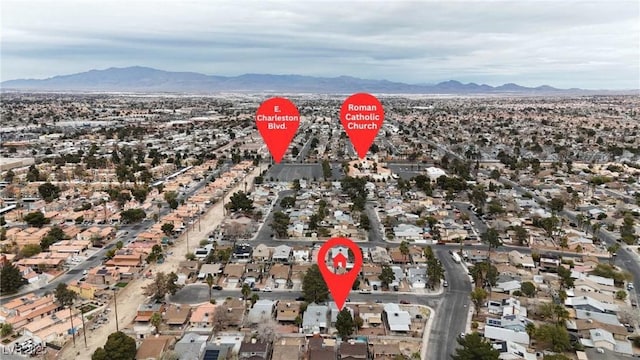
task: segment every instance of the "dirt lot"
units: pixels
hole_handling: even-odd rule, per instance
[[[115,311],[110,311],[109,316],[109,322],[96,330],[87,332],[87,348],[85,348],[83,339],[81,334],[76,340],[76,346],[68,345],[60,355],[60,359],[90,360],[93,353],[97,348],[103,346],[109,334],[116,332]],[[122,290],[117,295],[117,305],[120,330],[132,322],[135,317],[138,306],[145,301],[144,288],[151,283],[151,279],[138,278],[132,281]],[[207,234],[219,226],[224,217],[222,203],[219,201],[208,210],[201,218],[200,232],[196,223],[189,232],[189,243],[191,250],[199,246],[199,240],[206,238]],[[159,271],[166,272],[176,271],[180,261],[184,260],[187,252],[186,243],[186,233],[176,239],[174,246],[169,250],[174,252],[161,264],[155,264],[150,267],[154,274]],[[250,184],[259,173],[259,168],[255,168],[247,177],[246,181]],[[244,181],[239,181],[237,186],[228,192],[227,201],[230,194],[243,189]],[[109,306],[114,309],[113,302]]]

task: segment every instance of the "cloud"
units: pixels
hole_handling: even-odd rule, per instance
[[[195,71],[211,74],[230,75],[253,73],[300,74],[326,76],[349,75],[368,78],[420,83],[452,79],[494,84],[513,82],[533,86],[545,84],[561,87],[607,88],[640,88],[640,4],[636,1],[546,1],[542,0],[504,1],[315,1],[94,1],[90,0],[58,1],[9,0],[2,3],[1,48],[1,78],[8,79],[23,77],[42,77],[114,66],[145,65],[168,70]]]

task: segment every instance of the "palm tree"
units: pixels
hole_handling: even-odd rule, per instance
[[[482,235],[481,233],[481,239],[482,241],[487,243],[489,247],[489,248],[488,258],[490,262],[491,254],[491,250],[500,246],[501,244],[498,231],[492,228],[488,228]]]
[[[405,261],[410,252],[407,241],[402,241],[399,247],[399,249],[404,258]]]
[[[208,273],[206,278],[206,282],[208,286],[209,292],[209,298],[211,301],[212,293],[212,287],[214,283],[214,279],[212,274]]]
[[[73,291],[68,289],[66,283],[60,283],[57,287],[55,291],[55,296],[56,300],[61,307],[68,306],[70,313],[70,322],[74,347],[75,347],[75,332],[73,324],[73,319],[72,306],[78,295],[77,293]]]
[[[246,284],[246,283],[242,285],[241,293],[242,293],[244,301],[246,301],[248,297],[251,292],[251,289],[248,284]]]
[[[592,224],[592,230],[594,238],[598,238],[598,235],[600,230],[602,226],[602,224],[598,222]]]
[[[525,329],[530,338],[531,339],[532,339],[536,331],[536,328],[534,323],[530,322],[528,322],[525,327]]]
[[[153,313],[150,319],[150,323],[154,326],[155,330],[155,334],[158,334],[160,325],[161,325],[162,319],[162,317],[160,313],[156,312],[154,313]]]

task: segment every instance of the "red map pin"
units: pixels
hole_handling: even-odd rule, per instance
[[[320,249],[318,255],[318,263],[319,269],[328,287],[339,310],[343,310],[342,309],[355,280],[360,272],[363,262],[362,253],[360,247],[350,239],[342,237],[330,238]],[[341,274],[336,273],[338,267],[346,270],[347,258],[344,254],[339,253],[333,258],[329,260],[334,270],[330,270],[327,265],[327,253],[332,247],[344,246],[351,250],[355,258],[353,268],[348,272]]]
[[[358,93],[347,98],[342,105],[340,114],[341,122],[355,149],[360,159],[364,158],[383,124],[384,116],[384,111],[382,105],[377,98],[372,95],[365,93]]]
[[[300,118],[298,110],[289,99],[277,97],[268,99],[261,104],[256,113],[256,125],[272,156],[276,163],[280,163],[289,146],[290,142],[292,141],[299,126]]]

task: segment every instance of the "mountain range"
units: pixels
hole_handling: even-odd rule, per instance
[[[494,87],[486,84],[464,83],[453,80],[432,84],[409,84],[384,80],[369,80],[346,76],[328,78],[297,75],[248,74],[237,76],[224,76],[208,75],[192,72],[173,72],[138,66],[119,68],[114,67],[102,70],[92,70],[85,72],[42,79],[20,79],[1,82],[0,88],[4,90],[37,91],[157,92],[200,93],[225,92],[268,92],[301,93],[348,93],[363,92],[397,94],[542,94],[591,92],[579,89],[557,89],[550,86],[526,87],[511,83]]]

